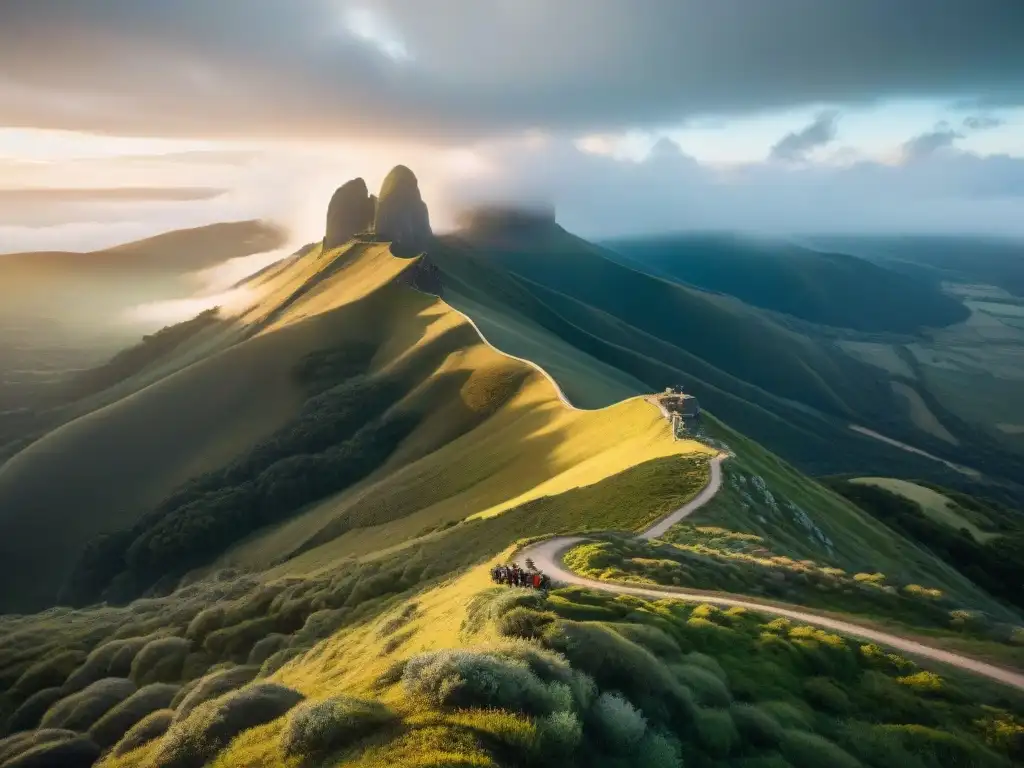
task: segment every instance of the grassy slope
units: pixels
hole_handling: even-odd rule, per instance
[[[620,240],[607,243],[609,250],[624,255],[631,264],[702,288],[732,295],[752,305],[792,315],[811,322],[872,332],[908,332],[922,326],[940,327],[966,319],[968,312],[960,302],[943,294],[936,285],[879,266],[861,258],[778,243],[764,243],[733,236],[693,235]]]
[[[329,301],[319,300],[319,313],[302,323],[303,314],[294,307],[276,317],[273,328],[220,351],[119,400],[57,428],[0,467],[0,582],[16,578],[23,584],[16,595],[5,591],[3,609],[37,605],[52,596],[83,543],[97,533],[126,526],[186,479],[224,463],[273,432],[294,415],[304,398],[293,378],[294,368],[307,353],[370,333],[388,336],[389,324],[371,295],[373,288],[387,282],[407,265],[388,255],[386,246],[369,247],[368,259],[333,274],[336,285]],[[280,292],[287,287],[287,274],[267,283],[265,298],[257,312],[270,313],[268,306],[279,306]],[[312,258],[300,265],[313,277],[335,260],[330,257]]]
[[[854,505],[822,485],[801,474],[797,470],[752,441],[714,421],[709,430],[737,453],[737,461],[725,467],[727,478],[720,495],[690,518],[692,523],[718,525],[733,530],[753,533],[765,537],[776,550],[791,556],[825,560],[850,572],[883,572],[901,583],[915,583],[940,588],[965,603],[980,607],[996,616],[1008,617],[1006,609],[928,551],[894,534],[888,527],[865,514]],[[752,503],[727,480],[731,473],[762,477],[782,512],[773,511],[748,485],[745,491],[754,498]],[[785,506],[786,501],[794,503],[833,544],[831,549],[824,545]]]
[[[421,527],[478,513],[493,514],[535,496],[593,483],[636,463],[667,454],[707,452],[697,444],[667,439],[667,426],[654,408],[637,399],[600,413],[572,411],[562,406],[549,382],[528,366],[512,361],[483,344],[469,323],[435,299],[389,283],[411,262],[390,256],[386,245],[356,243],[339,253],[321,254],[318,249],[259,279],[261,299],[235,323],[254,335],[55,430],[0,468],[0,503],[4,577],[29,576],[34,588],[25,588],[4,608],[31,607],[50,597],[84,542],[99,532],[126,527],[188,477],[220,465],[274,431],[293,416],[302,399],[291,373],[300,360],[314,349],[372,340],[382,344],[373,368],[378,371],[394,371],[410,384],[407,401],[397,405],[422,412],[423,422],[388,464],[356,491],[322,503],[269,537],[261,562],[332,539],[352,526],[350,510],[359,508],[359,525],[418,513],[409,524]],[[489,389],[509,375],[524,379],[517,395],[492,414]]]
[[[439,302],[410,294],[406,301],[418,303],[416,314],[406,318],[415,327],[406,338],[400,329],[392,344],[403,352],[391,365],[425,347],[449,344],[456,333],[460,343],[429,376],[429,384],[414,391],[409,405],[432,414],[385,465],[360,485],[315,505],[302,515],[250,541],[228,555],[225,561],[260,567],[288,552],[307,550],[331,541],[316,559],[376,550],[406,539],[426,528],[474,516],[489,517],[529,500],[598,482],[642,461],[669,455],[708,455],[711,451],[692,441],[672,441],[659,411],[640,399],[631,399],[599,411],[568,410],[558,399],[549,381],[528,367],[509,359],[482,343],[463,318]],[[508,371],[525,377],[515,394],[481,422],[464,408],[488,388],[490,379]],[[356,535],[337,539],[353,528],[363,528]]]
[[[993,461],[982,443],[956,446],[922,429],[912,418],[907,399],[893,388],[889,372],[851,357],[831,342],[787,328],[768,315],[728,297],[711,295],[627,268],[606,251],[550,226],[546,231],[523,233],[467,232],[445,238],[433,256],[453,291],[453,301],[486,323],[510,326],[510,318],[528,318],[529,333],[498,333],[512,354],[530,354],[557,371],[567,390],[576,390],[598,403],[619,385],[614,370],[652,390],[681,382],[700,398],[703,405],[749,436],[814,475],[848,472],[894,474],[954,484],[961,490],[1009,500],[1022,493],[1011,464]],[[949,460],[964,463],[969,457],[987,469],[987,478],[949,477],[945,465],[853,432],[850,423],[869,426],[876,432]],[[566,343],[577,351],[568,357],[559,351]],[[959,424],[955,434],[965,437]]]

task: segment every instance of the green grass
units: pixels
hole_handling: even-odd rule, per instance
[[[694,524],[709,525],[762,536],[775,552],[797,559],[823,560],[850,573],[882,571],[894,582],[906,584],[915,583],[939,589],[952,598],[985,611],[1003,620],[1014,618],[1006,609],[933,554],[898,535],[825,486],[813,481],[751,441],[712,421],[708,430],[731,447],[738,457],[723,466],[724,480],[721,492],[688,520]],[[769,503],[765,494],[753,485],[755,476],[761,478],[774,503]]]
[[[487,586],[485,567],[423,594],[412,626],[417,629],[415,645],[388,659],[378,655],[384,618],[333,636],[279,673],[277,680],[308,698],[283,717],[244,731],[214,758],[213,766],[390,765],[661,766],[735,764],[752,766],[783,752],[794,765],[859,765],[877,768],[908,764],[908,754],[955,753],[963,764],[1007,768],[1018,759],[1024,699],[990,684],[965,686],[959,679],[922,670],[903,658],[811,628],[705,605],[627,598],[575,589],[556,590],[546,602],[510,600],[517,592]],[[102,765],[108,768],[139,764],[182,740],[169,735],[130,754],[109,756]],[[544,615],[546,628],[536,640],[522,640],[502,617],[514,611]],[[459,631],[422,631],[443,619]],[[602,612],[604,619],[580,618],[586,612]]]

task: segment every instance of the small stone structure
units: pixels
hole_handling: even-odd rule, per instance
[[[694,397],[685,393],[682,386],[673,386],[665,389],[663,393],[656,396],[659,403],[672,425],[674,435],[678,438],[700,434],[700,406],[698,400]]]

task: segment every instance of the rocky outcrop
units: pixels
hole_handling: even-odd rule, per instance
[[[412,171],[405,166],[399,165],[394,168],[384,180],[377,203],[374,227],[377,239],[391,242],[396,254],[405,255],[426,250],[432,239],[428,210],[422,199],[416,178]]]
[[[331,199],[328,207],[324,243],[325,250],[338,247],[358,234],[369,230],[373,224],[375,213],[375,198],[369,194],[365,181],[360,177],[348,182],[337,189]]]
[[[414,265],[404,271],[395,279],[396,283],[414,288],[419,291],[443,298],[442,272],[425,254],[419,258]]]

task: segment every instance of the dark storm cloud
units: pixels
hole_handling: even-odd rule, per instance
[[[975,103],[1024,104],[1024,4],[1016,0],[778,0],[767,2],[745,0],[382,0],[359,3],[385,31],[383,48],[408,51],[408,58],[390,58],[367,39],[345,31],[345,0],[52,0],[0,3],[0,124],[63,127],[144,134],[333,136],[348,133],[458,139],[532,127],[598,131],[813,103],[847,104],[901,96],[935,96]]]
[[[773,146],[770,153],[771,159],[787,161],[798,161],[804,159],[809,152],[832,141],[836,135],[836,125],[838,118],[838,113],[834,111],[826,111],[819,114],[811,123],[801,130],[788,133]]]

